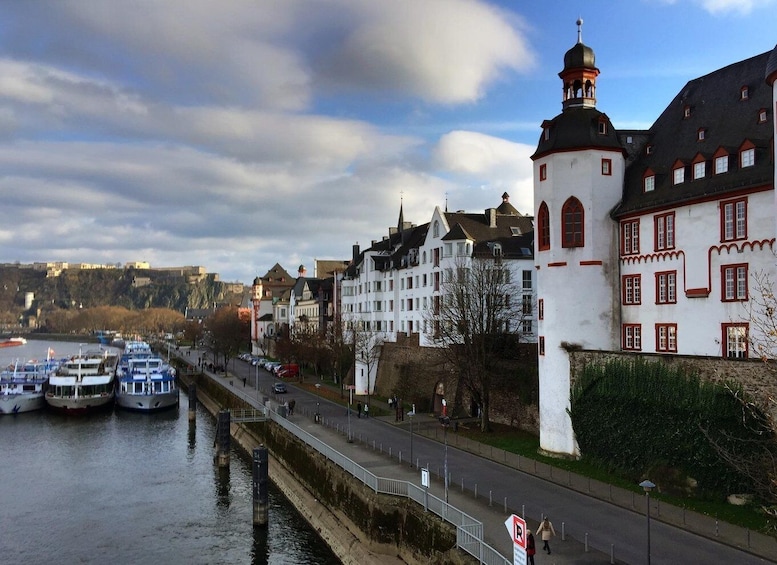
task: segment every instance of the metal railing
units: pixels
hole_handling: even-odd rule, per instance
[[[484,565],[511,565],[513,561],[506,558],[483,540],[484,525],[479,521],[434,495],[410,482],[377,476],[314,436],[310,434],[274,411],[267,409],[267,417],[301,440],[377,493],[409,498],[456,527],[457,533],[457,547],[479,560]]]

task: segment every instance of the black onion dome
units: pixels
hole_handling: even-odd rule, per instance
[[[535,160],[547,154],[555,152],[583,149],[596,148],[623,150],[615,129],[606,114],[592,108],[575,107],[567,109],[544,126],[548,130],[548,135],[542,134],[536,151],[531,158]],[[604,129],[606,133],[602,134],[599,125],[602,121],[606,124]]]
[[[595,68],[595,55],[593,49],[581,43],[578,43],[568,50],[564,56],[564,72],[571,69],[588,68]]]
[[[256,286],[261,284],[261,278],[257,276],[253,281],[253,285]]]

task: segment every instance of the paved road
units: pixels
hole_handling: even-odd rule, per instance
[[[441,477],[446,458],[450,481],[448,495],[450,503],[483,523],[486,542],[512,561],[512,545],[503,521],[512,513],[525,516],[529,527],[536,528],[542,516],[549,515],[558,535],[551,543],[553,553],[548,557],[539,550],[536,563],[580,564],[623,563],[635,565],[647,562],[647,521],[644,515],[583,494],[418,434],[412,435],[413,460]],[[271,392],[275,376],[237,360],[228,368],[235,378],[217,378],[251,401],[269,396],[281,402],[293,398],[296,402],[295,413],[290,420],[379,476],[403,479],[420,485],[420,472],[409,465],[411,438],[409,417],[400,425],[396,425],[393,418],[357,418],[354,410],[350,417],[350,429],[354,442],[347,442],[349,417],[345,408],[288,383],[289,393],[275,397]],[[774,562],[663,523],[654,518],[650,521],[651,565],[702,564],[761,564]],[[436,480],[430,490],[440,498],[444,498],[443,480]],[[433,425],[428,417],[415,416],[415,425]],[[314,423],[315,412],[321,413],[323,425]],[[397,457],[402,452],[402,465]],[[777,559],[776,543],[773,559]]]

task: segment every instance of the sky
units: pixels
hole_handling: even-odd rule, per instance
[[[304,264],[312,277],[315,259],[350,259],[355,243],[365,248],[396,226],[401,203],[406,222],[428,223],[436,206],[475,213],[500,204],[503,191],[521,213],[533,215],[531,156],[539,139],[541,123],[561,113],[563,55],[577,42],[577,18],[583,18],[582,41],[594,50],[598,69],[597,106],[620,129],[648,129],[686,82],[776,47],[777,0],[174,0],[4,0],[0,8],[0,263],[51,261],[112,264],[145,261],[153,267],[199,265],[227,280],[248,284],[278,262],[293,275]]]

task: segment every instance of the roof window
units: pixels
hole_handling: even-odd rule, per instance
[[[749,87],[745,85],[741,87],[740,92],[740,100],[748,100],[749,98]]]
[[[686,119],[690,118],[691,114],[691,109],[690,105],[685,105],[683,111],[683,115],[684,119]]]
[[[767,109],[763,108],[759,110],[758,115],[758,122],[759,124],[764,123],[766,123],[767,119]]]
[[[703,141],[706,137],[706,128],[699,128],[697,131],[697,141]]]

